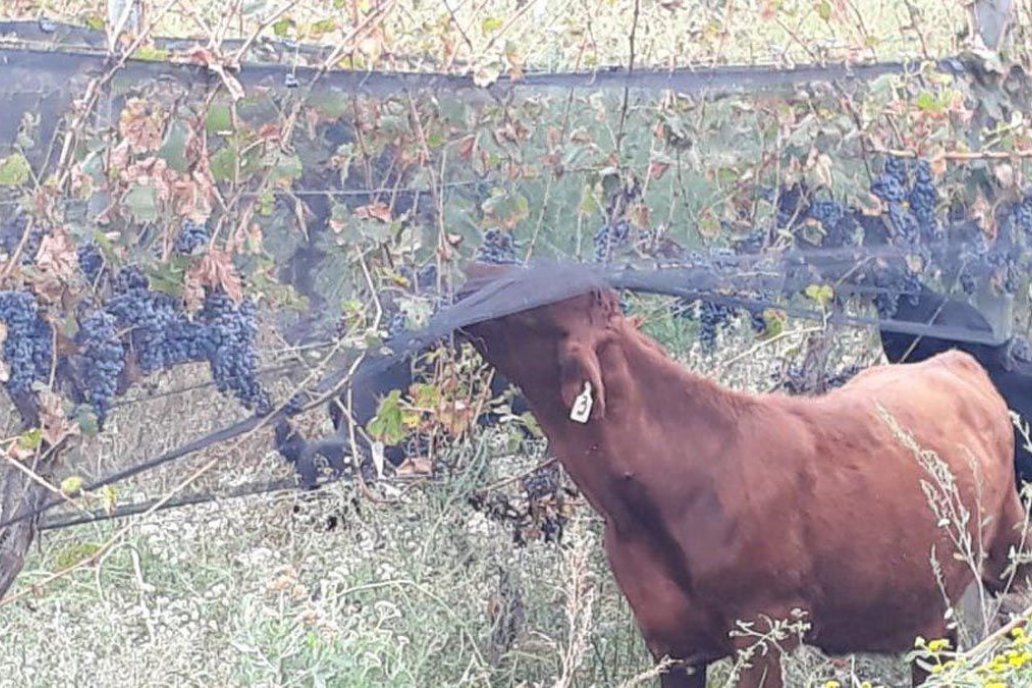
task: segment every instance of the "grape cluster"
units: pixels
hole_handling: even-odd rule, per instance
[[[29,393],[34,382],[42,382],[48,379],[52,361],[52,330],[41,314],[35,297],[28,293],[9,291],[0,292],[0,319],[6,327],[7,333],[3,348],[4,359],[9,369],[9,378],[5,385],[12,394],[19,395]]]
[[[906,162],[900,157],[890,156],[885,159],[883,171],[885,175],[894,179],[901,185],[905,187],[908,183],[908,175]]]
[[[491,229],[485,233],[483,242],[477,251],[476,259],[481,262],[496,264],[516,264],[521,263],[516,253],[517,247],[511,234],[498,229]]]
[[[128,330],[129,342],[143,373],[148,374],[184,363],[203,359],[205,352],[204,341],[198,330],[200,326],[186,320],[178,311],[176,301],[169,295],[153,291],[132,281],[133,286],[113,295],[105,307],[106,312],[115,318],[118,328]]]
[[[824,237],[821,244],[826,247],[839,247],[856,244],[855,232],[856,224],[846,207],[840,201],[830,200],[819,200],[814,202],[806,209],[806,217],[819,223],[824,233]]]
[[[257,332],[257,308],[250,299],[246,299],[238,306],[221,290],[208,290],[200,316],[207,328],[196,337],[199,347],[207,349],[212,375],[220,392],[232,392],[246,409],[254,409],[258,414],[264,415],[272,409],[271,399],[258,380],[258,361],[255,344]]]
[[[689,320],[697,320],[699,324],[699,339],[704,351],[711,354],[716,348],[718,332],[732,323],[735,315],[735,310],[726,306],[709,301],[700,301],[696,307],[683,304],[679,312],[682,317]]]
[[[29,265],[33,263],[41,245],[45,232],[41,229],[36,228],[30,231],[28,238],[22,249],[20,260],[21,265]]]
[[[846,215],[846,211],[841,203],[830,200],[813,201],[808,210],[808,216],[819,222],[826,233],[830,234]]]
[[[779,229],[789,229],[793,223],[803,219],[803,213],[801,208],[807,195],[807,190],[804,185],[797,183],[788,188],[782,188],[777,195],[777,215],[776,222]],[[773,202],[775,195],[771,189],[763,194],[766,199]]]
[[[29,223],[29,216],[23,212],[18,212],[5,218],[0,226],[0,244],[8,255],[13,255],[22,241]],[[19,261],[20,265],[28,265],[32,263],[41,244],[45,232],[39,228],[33,228],[26,239],[21,251]]]
[[[963,270],[959,276],[959,283],[964,293],[969,296],[973,295],[977,288],[977,283],[975,277],[967,270]]]
[[[117,391],[119,378],[125,366],[125,352],[116,330],[116,318],[108,312],[98,311],[92,313],[82,321],[77,338],[86,366],[85,373],[86,398],[91,404],[97,417],[98,428],[102,429],[107,415]]]
[[[602,263],[608,262],[617,250],[625,246],[630,238],[630,223],[625,219],[621,219],[613,223],[602,224],[593,237],[595,262]]]
[[[888,214],[897,237],[910,246],[916,246],[921,239],[919,222],[913,213],[900,202],[889,202],[888,207]]]
[[[753,230],[736,241],[735,247],[736,253],[747,255],[755,255],[760,253],[763,249],[766,237],[766,232],[762,230]]]
[[[1015,204],[1012,211],[1014,226],[1018,230],[1023,234],[1027,242],[1032,242],[1032,194],[1028,194],[1021,202]]]
[[[938,196],[929,163],[925,160],[919,160],[916,164],[914,170],[914,181],[908,199],[910,208],[916,218],[923,240],[933,240],[940,232],[935,214]]]
[[[210,240],[210,233],[206,225],[188,218],[183,220],[180,230],[175,241],[174,248],[177,253],[184,255],[190,255],[200,246],[206,243]]]
[[[871,188],[871,192],[880,199],[887,203],[902,203],[907,195],[903,185],[896,176],[888,174],[883,174],[875,179],[872,183]]]
[[[104,266],[104,258],[96,244],[91,241],[80,244],[77,248],[77,260],[80,268],[90,282],[96,282]]]
[[[114,292],[103,310],[114,319],[116,328],[127,331],[128,343],[143,373],[148,374],[186,363],[207,360],[218,391],[235,395],[244,407],[263,414],[271,410],[271,399],[262,388],[257,376],[258,361],[255,342],[257,333],[256,308],[247,298],[237,307],[222,289],[207,289],[201,311],[194,320],[182,312],[176,299],[166,294],[150,290],[148,278],[136,267],[121,269],[114,280]]]

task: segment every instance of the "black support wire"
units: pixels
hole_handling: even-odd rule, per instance
[[[326,70],[312,66],[245,61],[235,76],[244,87],[263,86],[294,89],[319,82],[320,88],[383,95],[425,90],[479,93],[496,95],[515,90],[626,89],[637,91],[673,90],[678,92],[717,94],[791,89],[803,85],[848,81],[866,82],[888,74],[913,73],[928,65],[943,74],[958,75],[974,72],[978,67],[965,58],[950,57],[932,61],[898,61],[862,64],[838,63],[800,65],[794,67],[730,65],[705,68],[648,69],[616,67],[568,73],[529,72],[517,81],[504,75],[485,89],[476,85],[471,75],[425,72],[378,71],[331,69]],[[13,76],[0,82],[0,94],[6,90],[35,91],[45,84],[60,87],[74,74],[101,74],[111,68],[111,58],[100,46],[107,46],[104,33],[78,29],[51,33],[79,39],[66,44],[42,37],[38,22],[0,22],[0,57],[0,68]],[[195,84],[220,83],[219,77],[204,66],[129,58],[119,72],[119,79],[140,80],[171,79]],[[316,61],[327,50],[316,46],[289,49],[285,42],[266,41],[258,45],[274,46],[281,60],[292,54],[304,54]],[[194,41],[159,39],[169,50],[183,50],[196,45]],[[225,41],[225,47],[232,49],[233,42]]]
[[[252,482],[218,493],[203,491],[194,492],[162,502],[162,498],[155,498],[119,506],[109,510],[101,509],[75,514],[59,515],[42,519],[38,526],[39,530],[54,530],[118,519],[147,512],[152,509],[156,512],[187,506],[191,506],[249,496],[296,490],[297,484],[295,477],[270,481]],[[321,484],[333,483],[341,478],[332,478]]]

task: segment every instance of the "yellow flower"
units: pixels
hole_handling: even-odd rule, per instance
[[[1013,628],[1010,633],[1013,638],[1017,639],[1025,637],[1025,630],[1022,626],[1018,626]]]
[[[983,684],[983,688],[1009,688],[1005,682],[999,681],[990,681]]]
[[[950,647],[950,643],[948,639],[943,638],[931,640],[927,645],[928,650],[934,653],[939,652]]]
[[[943,665],[938,664],[934,665],[929,669],[932,674],[941,674],[944,668]]]
[[[840,683],[836,680],[833,679],[828,681],[824,684],[823,688],[840,688]]]

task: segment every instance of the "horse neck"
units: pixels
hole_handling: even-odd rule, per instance
[[[678,363],[653,341],[629,325],[618,330],[601,355],[606,398],[606,416],[581,427],[558,414],[548,414],[554,421],[544,428],[562,464],[596,509],[618,520],[633,519],[657,491],[668,491],[674,486],[685,490],[685,498],[710,488],[720,472],[735,471],[725,450],[729,441],[733,441],[739,421],[750,404],[746,396],[721,387]]]

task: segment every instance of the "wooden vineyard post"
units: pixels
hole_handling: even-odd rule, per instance
[[[1008,36],[1012,15],[1015,10],[1013,0],[975,0],[970,4],[972,32],[979,36],[984,46],[991,51],[999,51]],[[983,281],[975,296],[976,305],[982,312],[992,327],[994,335],[999,339],[1006,339],[1012,336],[1014,328],[1014,295],[996,294],[991,285]],[[972,127],[972,136],[975,140],[977,147],[981,147],[980,127]],[[977,117],[979,124],[985,124],[984,117]]]
[[[994,51],[999,50],[1007,35],[1014,9],[1014,0],[975,0],[971,5],[971,20],[973,32],[980,36],[985,47]]]

